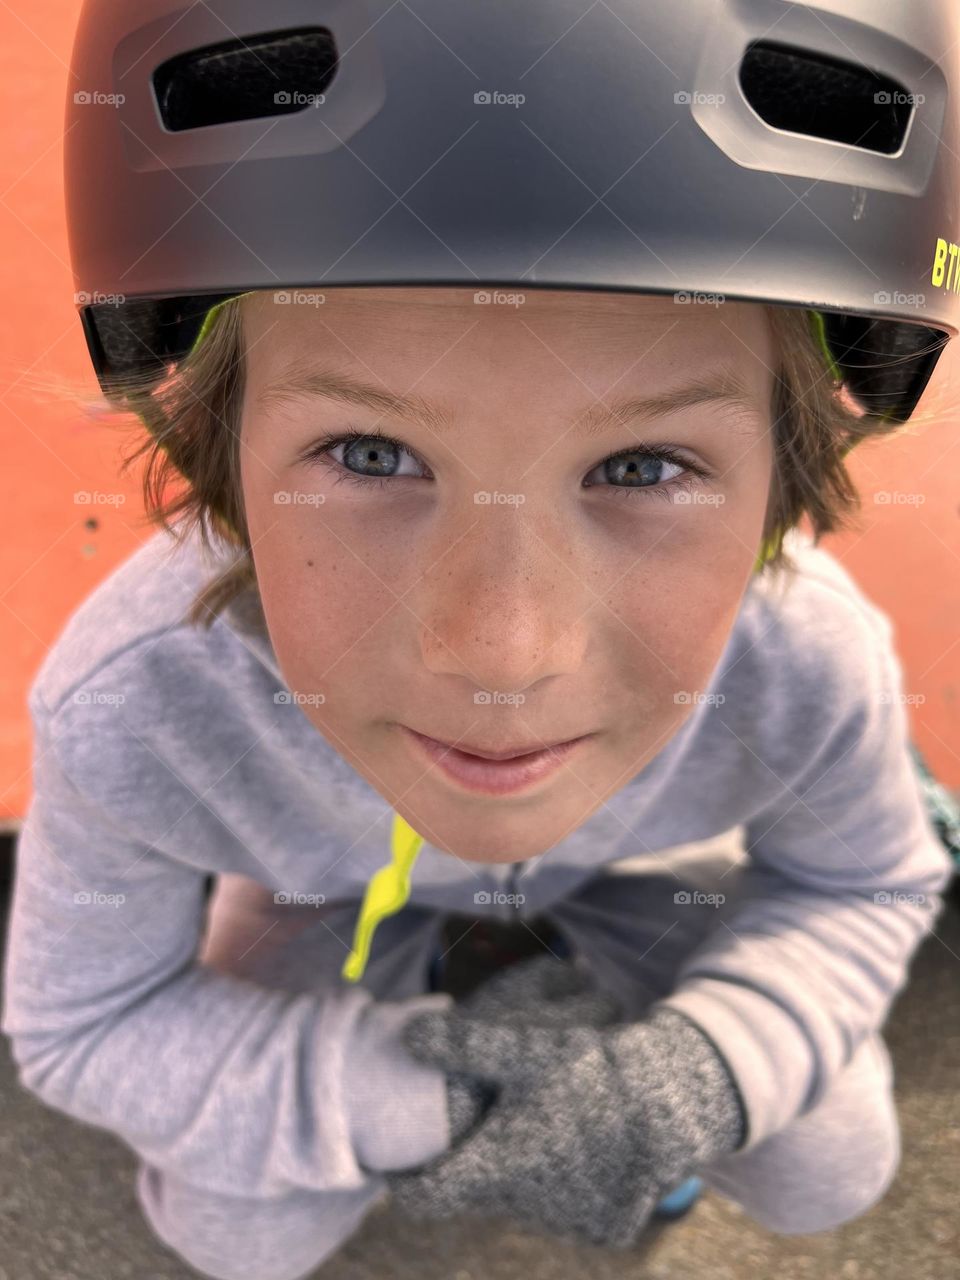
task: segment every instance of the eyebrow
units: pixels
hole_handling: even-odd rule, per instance
[[[417,395],[400,395],[365,383],[345,372],[294,365],[262,389],[255,400],[262,409],[292,401],[320,397],[371,409],[383,415],[393,415],[417,423],[438,434],[454,426],[454,419],[448,410]],[[694,382],[678,388],[661,391],[648,397],[627,396],[606,404],[598,401],[575,420],[577,429],[587,436],[593,436],[611,428],[637,422],[650,421],[687,408],[707,403],[723,404],[736,409],[743,415],[761,419],[761,409],[735,370],[724,368],[702,376]]]

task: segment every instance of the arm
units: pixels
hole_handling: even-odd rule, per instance
[[[370,1168],[397,1168],[433,1157],[449,1144],[443,1072],[417,1064],[399,1040],[402,1028],[416,1011],[446,1007],[451,998],[441,993],[396,1003],[376,1003],[364,989],[338,985],[318,995],[278,992],[196,962],[205,906],[203,873],[167,857],[148,837],[134,835],[90,792],[96,771],[110,778],[110,794],[156,787],[164,766],[122,728],[90,734],[90,720],[71,703],[51,718],[37,698],[30,703],[35,725],[34,796],[20,839],[6,953],[2,1031],[9,1036],[21,1083],[49,1105],[85,1122],[111,1130],[149,1162],[206,1189],[240,1195],[276,1196],[296,1187],[322,1191],[363,1187]],[[165,815],[170,830],[199,799],[184,789]],[[84,740],[91,755],[77,765],[86,789],[73,782],[62,757],[72,756]]]
[[[927,816],[909,749],[909,729],[901,691],[902,672],[885,627],[881,643],[875,638],[839,660],[835,679],[811,683],[809,706],[799,705],[791,712],[800,722],[815,717],[827,725],[818,731],[821,745],[781,777],[777,797],[748,819],[745,842],[750,861],[743,870],[742,898],[682,966],[673,992],[658,1002],[684,1012],[706,1032],[722,1052],[743,1093],[748,1114],[747,1150],[814,1107],[866,1035],[880,1028],[906,980],[909,962],[922,937],[932,929],[950,873],[950,862]]]

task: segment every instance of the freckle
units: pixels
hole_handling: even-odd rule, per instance
[[[308,559],[307,564],[309,567],[313,567],[313,561]]]

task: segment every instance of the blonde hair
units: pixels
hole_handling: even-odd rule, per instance
[[[226,570],[200,590],[185,617],[192,624],[210,627],[220,612],[245,591],[258,592],[241,487],[239,449],[245,374],[241,297],[229,298],[207,317],[203,338],[171,373],[127,377],[112,384],[99,414],[110,426],[134,413],[148,431],[121,466],[121,475],[141,457],[147,458],[142,480],[145,522],[163,527],[179,544],[196,530],[209,550],[212,532],[238,553]],[[756,571],[771,572],[795,567],[782,543],[786,532],[808,518],[815,544],[826,534],[849,528],[861,502],[843,459],[863,439],[892,433],[901,425],[860,411],[845,394],[830,369],[810,321],[810,313],[802,308],[760,304],[767,310],[778,358],[771,405],[775,463]]]

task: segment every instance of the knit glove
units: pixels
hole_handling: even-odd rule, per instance
[[[581,1025],[601,1026],[617,1021],[621,1008],[613,996],[599,990],[591,974],[569,962],[545,954],[504,966],[467,996],[458,1001],[456,1007],[462,1014],[475,1020],[505,1025],[557,1027]],[[447,1103],[452,1142],[459,1141],[485,1114],[499,1092],[494,1084],[466,1073],[454,1071],[447,1074]]]
[[[505,1215],[563,1238],[622,1249],[633,1245],[661,1197],[709,1161],[740,1147],[745,1135],[745,1118],[738,1090],[722,1058],[694,1022],[670,1006],[655,1006],[641,1021],[609,1023],[596,1004],[605,998],[588,992],[576,996],[581,1025],[557,1025],[558,1011],[546,1011],[547,1026],[513,1013],[500,1020],[472,1016],[460,1006],[420,1014],[405,1027],[404,1040],[417,1058],[446,1070],[475,1078],[489,1085],[487,1108],[474,1128],[449,1151],[417,1170],[393,1172],[386,1177],[398,1207],[414,1220],[445,1218],[461,1213]]]

